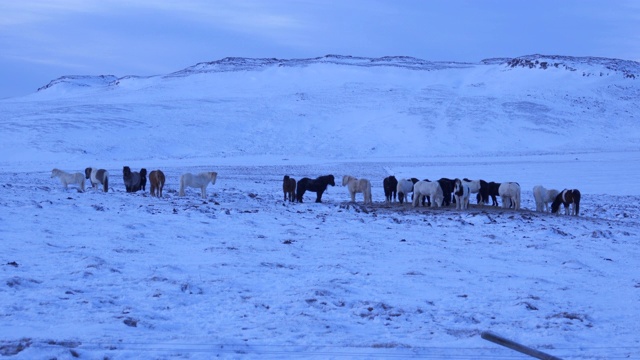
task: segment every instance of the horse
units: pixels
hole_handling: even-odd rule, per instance
[[[492,182],[488,182],[487,184],[486,191],[486,201],[488,204],[488,198],[491,197],[492,199],[492,206],[498,206],[497,196],[499,196],[499,188],[501,184],[501,183]]]
[[[536,211],[541,212],[549,212],[550,208],[549,207],[549,203],[553,202],[559,193],[559,191],[554,189],[547,189],[540,185],[538,185],[533,187],[533,193],[536,205]]]
[[[365,179],[358,179],[354,177],[346,174],[343,178],[342,186],[347,186],[351,197],[351,202],[355,202],[355,193],[363,193],[363,200],[364,204],[371,204],[372,202],[371,184],[369,180]]]
[[[452,197],[453,188],[455,180],[446,178],[442,178],[437,181],[439,183],[443,193],[443,197],[442,206],[450,206]]]
[[[103,184],[103,191],[106,192],[108,191],[108,177],[109,175],[107,170],[103,169],[98,169],[91,167],[85,168],[85,173],[86,179],[90,179],[93,188],[96,189],[98,188],[98,184]]]
[[[397,193],[398,181],[393,175],[387,177],[383,179],[383,187],[385,195],[385,201],[386,203],[395,202],[397,197]]]
[[[123,179],[126,191],[128,193],[132,192],[136,192],[141,189],[141,180],[142,178],[140,172],[132,172],[129,166],[123,166]]]
[[[519,184],[515,182],[506,182],[500,184],[498,191],[503,203],[503,208],[509,208],[513,206],[515,210],[519,210],[521,203],[521,189]],[[509,200],[509,203],[506,201]]]
[[[286,174],[283,179],[283,183],[282,187],[284,195],[284,201],[288,201],[287,200],[291,202],[295,201],[296,181],[295,179],[290,177]]]
[[[419,181],[417,178],[411,178],[409,179],[402,179],[398,182],[396,190],[397,190],[397,194],[399,203],[402,204],[406,199],[408,202],[408,195],[409,193],[413,193],[413,188],[415,183]]]
[[[413,201],[412,205],[415,207],[422,202],[421,199],[426,196],[431,198],[431,202],[430,206],[432,207],[437,206],[435,207],[440,207],[440,205],[443,200],[443,191],[441,186],[439,182],[432,182],[424,180],[415,183],[413,189]]]
[[[85,175],[79,172],[75,173],[68,173],[60,169],[54,168],[51,174],[51,178],[58,177],[66,190],[69,184],[78,184],[80,192],[84,192],[85,188]]]
[[[559,209],[560,204],[563,204],[565,208],[565,214],[579,216],[579,207],[580,203],[581,195],[580,191],[576,189],[568,190],[570,189],[565,189],[557,195],[555,199],[551,205],[551,212],[556,214]]]
[[[146,191],[147,175],[147,170],[144,168],[143,167],[140,171],[140,178],[141,176],[140,183],[140,188],[144,191]]]
[[[203,172],[198,174],[186,173],[180,176],[180,183],[179,196],[185,196],[185,187],[201,188],[201,198],[206,200],[206,188],[209,182],[214,186],[217,178],[217,172]]]
[[[303,203],[303,196],[306,191],[316,192],[317,195],[315,203],[321,203],[322,195],[327,188],[328,185],[335,186],[335,180],[333,175],[324,175],[326,176],[321,176],[315,179],[311,179],[306,177],[298,181],[297,186],[297,191],[296,198],[298,202]]]
[[[462,182],[468,186],[471,194],[476,194],[477,204],[483,205],[488,202],[487,187],[487,182],[483,180],[471,180],[463,177]]]
[[[455,179],[454,184],[454,190],[453,192],[456,199],[456,209],[464,210],[468,209],[470,193],[471,193],[471,188],[468,184],[470,183],[477,184],[477,189],[479,192],[479,182],[471,182],[458,179]]]
[[[150,191],[150,195],[153,196],[162,197],[162,193],[165,182],[165,177],[164,173],[160,170],[154,170],[149,173]]]

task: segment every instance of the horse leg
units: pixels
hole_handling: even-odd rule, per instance
[[[439,201],[436,193],[431,193],[430,198],[434,199],[431,201],[431,205],[428,207],[437,207],[437,208],[441,207],[441,202]]]
[[[203,186],[201,188],[201,195],[202,199],[206,199],[206,188],[207,187]]]
[[[501,196],[503,206],[502,204],[502,207],[505,209],[510,208],[510,197],[505,196]],[[509,200],[509,204],[507,204],[507,200]]]
[[[322,198],[323,191],[318,191],[317,193],[317,197],[315,202],[317,203],[321,203],[321,196]]]

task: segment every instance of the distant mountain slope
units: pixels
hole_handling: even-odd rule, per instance
[[[230,57],[214,61],[200,63],[164,76],[184,76],[195,74],[215,72],[246,71],[262,70],[271,67],[295,67],[308,66],[316,64],[328,64],[365,67],[395,67],[428,71],[455,68],[466,68],[481,65],[496,65],[511,68],[548,69],[552,68],[561,69],[574,72],[581,71],[583,76],[605,76],[618,75],[632,79],[640,78],[640,63],[634,61],[597,57],[579,57],[535,54],[513,58],[498,58],[486,59],[477,64],[469,63],[437,61],[429,61],[406,56],[388,56],[375,58],[334,55],[305,59],[250,58]],[[119,79],[112,75],[88,76],[75,75],[61,77],[38,89],[38,92],[60,84],[82,87],[117,85]],[[128,76],[121,79],[133,78]]]
[[[409,160],[413,157],[468,156],[475,154],[527,154],[635,150],[640,142],[640,88],[639,63],[613,59],[534,55],[508,59],[487,59],[479,63],[433,62],[407,57],[370,58],[330,55],[311,59],[259,59],[229,58],[197,64],[174,73],[149,77],[67,76],[55,80],[36,93],[22,98],[0,101],[0,128],[8,148],[21,146],[24,156],[47,153],[57,157],[93,158],[112,152],[115,158],[146,159],[180,158],[193,160],[241,156],[253,156],[375,159],[394,158]],[[4,160],[17,159],[15,154],[5,153]]]

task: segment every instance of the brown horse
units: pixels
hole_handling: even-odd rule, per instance
[[[295,201],[296,181],[295,179],[290,177],[286,174],[283,179],[283,187],[282,185],[284,196],[284,201],[288,201],[287,200],[291,202]]]
[[[164,173],[160,170],[154,170],[149,173],[150,191],[151,196],[162,197],[162,193],[165,182],[165,177]]]
[[[576,189],[568,190],[570,189],[565,189],[557,195],[551,206],[552,213],[557,213],[561,204],[565,205],[564,206],[566,215],[579,215],[579,207],[580,203],[581,195],[580,191]],[[570,205],[574,205],[571,208]]]

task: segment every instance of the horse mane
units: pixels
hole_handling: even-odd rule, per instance
[[[459,196],[463,195],[462,182],[460,179],[455,179],[454,182],[454,191],[457,187],[459,191],[455,191],[454,194],[458,196]],[[466,179],[465,181],[467,181]]]

